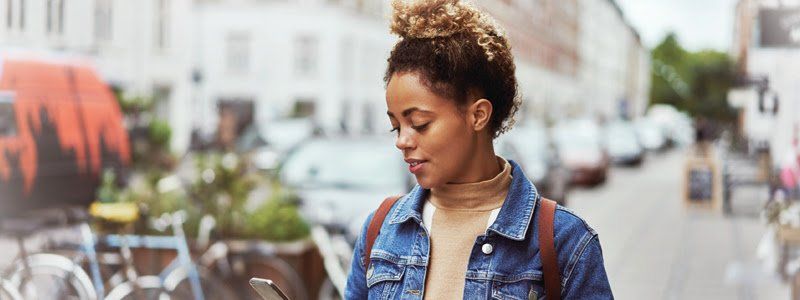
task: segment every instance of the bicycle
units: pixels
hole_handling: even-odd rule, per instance
[[[314,221],[311,230],[311,237],[317,247],[319,252],[323,259],[324,269],[327,275],[318,292],[317,298],[321,300],[336,300],[344,298],[344,293],[348,272],[351,262],[354,249],[353,245],[355,241],[354,237],[348,239],[347,234],[348,230],[359,230],[360,226],[349,228],[340,224],[333,223],[334,217],[329,211],[315,207],[316,211],[312,214],[317,218],[308,218]],[[356,222],[357,226],[362,222]]]
[[[89,277],[81,267],[68,258],[60,255],[49,253],[41,253],[29,254],[25,246],[25,239],[30,236],[43,230],[63,225],[65,220],[49,215],[50,211],[40,212],[36,214],[23,216],[16,218],[6,218],[0,221],[0,231],[4,234],[13,236],[16,241],[19,252],[18,257],[5,272],[7,279],[2,282],[2,290],[12,298],[17,297],[27,299],[49,299],[56,295],[60,297],[94,300],[98,297]]]
[[[307,292],[300,276],[289,263],[277,256],[276,246],[258,241],[216,241],[208,246],[210,233],[214,226],[215,220],[210,216],[204,216],[201,221],[198,240],[201,248],[207,248],[197,259],[198,274],[202,281],[207,280],[211,274],[217,274],[229,285],[235,287],[236,295],[219,299],[262,299],[259,295],[255,293],[249,285],[249,278],[258,277],[268,278],[275,282],[290,299],[297,300],[303,300],[308,299]],[[168,275],[165,280],[167,290],[179,290],[187,284],[188,277],[186,273],[178,271]]]
[[[0,299],[23,300],[22,296],[19,292],[13,285],[12,283],[4,279],[0,279]]]
[[[173,236],[157,236],[125,234],[139,218],[138,206],[131,203],[111,203],[109,204],[93,204],[91,215],[121,233],[98,236],[92,232],[88,222],[90,218],[81,218],[79,226],[82,238],[79,244],[50,242],[52,248],[58,250],[77,250],[72,259],[79,265],[85,265],[89,268],[96,293],[102,295],[105,286],[114,287],[104,296],[106,300],[153,298],[204,299],[207,295],[211,299],[229,299],[232,292],[212,276],[200,277],[194,264],[182,226],[185,219],[185,213],[180,211],[169,214],[164,214],[151,222],[151,227],[162,232],[172,228]],[[139,276],[135,266],[132,249],[150,249],[176,250],[177,256],[157,275]],[[180,289],[173,283],[174,274],[186,274],[187,284]],[[97,253],[94,248],[117,250]],[[112,274],[104,277],[103,274]]]

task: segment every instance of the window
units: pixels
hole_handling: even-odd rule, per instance
[[[19,0],[19,27],[20,29],[24,29],[25,21],[25,0]]]
[[[157,119],[164,120],[168,120],[170,116],[170,109],[171,87],[167,85],[162,85],[158,84],[154,86],[152,94],[154,105],[155,115]]]
[[[155,8],[155,39],[154,43],[157,49],[163,49],[168,47],[167,41],[168,39],[168,26],[170,23],[170,17],[169,0],[157,0]]]
[[[112,0],[96,0],[94,13],[95,17],[94,31],[95,37],[98,41],[110,41],[112,38]]]
[[[53,28],[53,6],[54,0],[47,0],[46,3],[46,31],[47,33],[51,33]]]
[[[58,21],[58,30],[57,30],[59,34],[63,34],[64,32],[64,20],[65,0],[58,0],[58,17],[57,15]]]
[[[249,71],[250,57],[250,34],[246,32],[230,32],[226,38],[226,59],[227,71],[235,73],[245,73]]]
[[[14,0],[6,0],[6,24],[7,28],[11,29],[13,26],[13,19],[12,21],[13,13],[13,6],[12,1]]]
[[[317,70],[317,46],[318,48],[317,41],[314,37],[308,36],[298,36],[295,41],[295,74],[300,77],[313,77]]]
[[[63,35],[64,19],[64,10],[65,0],[46,0],[46,32],[51,33],[56,32]]]
[[[298,118],[313,117],[316,110],[315,99],[302,97],[296,99],[291,114],[290,112],[290,117],[294,118]]]
[[[14,111],[13,100],[13,94],[9,92],[0,92],[0,137],[3,137],[16,135],[16,120]]]

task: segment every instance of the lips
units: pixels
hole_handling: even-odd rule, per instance
[[[426,160],[414,159],[405,159],[406,163],[410,164],[409,165],[409,171],[412,173],[416,174],[421,171],[424,166],[425,166],[427,162]]]

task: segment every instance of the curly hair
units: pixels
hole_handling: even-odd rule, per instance
[[[384,80],[387,84],[395,73],[413,72],[419,75],[423,84],[437,95],[455,100],[459,108],[468,103],[469,97],[477,94],[493,103],[493,111],[489,123],[489,129],[494,138],[511,129],[515,121],[514,117],[521,103],[515,73],[515,66],[510,46],[502,30],[491,17],[483,13],[470,4],[455,0],[423,0],[410,2],[399,0],[394,0],[392,4],[394,9],[391,24],[391,32],[401,37],[391,52]]]

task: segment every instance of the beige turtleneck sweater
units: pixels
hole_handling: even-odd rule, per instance
[[[471,252],[474,246],[477,236],[484,234],[486,230],[494,221],[506,197],[512,178],[510,164],[502,158],[498,157],[498,162],[501,166],[501,172],[491,179],[475,183],[459,184],[447,184],[439,188],[432,189],[423,209],[423,222],[430,234],[430,260],[425,281],[424,299],[462,299],[465,282],[465,277]]]

